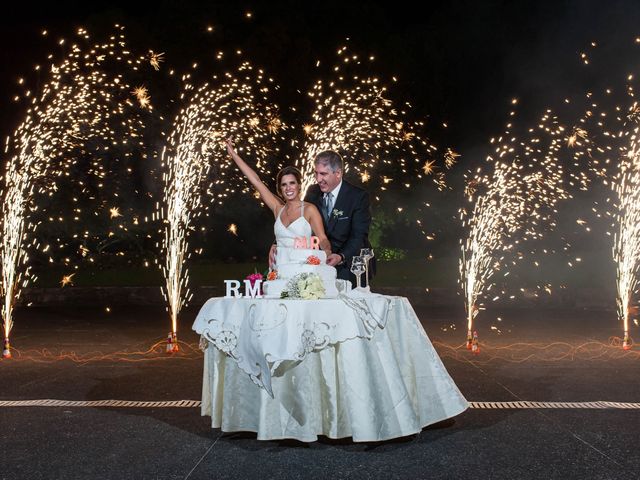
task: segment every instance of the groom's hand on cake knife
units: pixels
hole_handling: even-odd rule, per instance
[[[329,265],[334,267],[338,265],[343,261],[343,257],[339,254],[335,253],[333,253],[327,257],[327,259],[326,263]]]

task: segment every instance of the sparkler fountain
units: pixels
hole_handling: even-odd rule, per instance
[[[166,171],[164,175],[164,209],[159,212],[165,223],[163,244],[164,264],[161,268],[166,281],[162,291],[168,306],[172,329],[168,337],[167,351],[178,351],[177,332],[179,313],[191,297],[188,287],[189,278],[186,263],[190,256],[187,234],[193,229],[194,220],[206,210],[203,200],[203,193],[216,196],[219,204],[233,189],[234,182],[225,182],[229,164],[223,144],[224,139],[231,137],[239,141],[239,150],[258,160],[257,169],[268,175],[266,159],[270,151],[268,146],[271,138],[282,126],[276,114],[276,108],[266,100],[272,79],[265,79],[262,71],[254,69],[249,63],[243,63],[238,70],[238,79],[228,72],[220,78],[214,76],[215,85],[206,83],[197,89],[191,84],[190,73],[183,76],[184,90],[181,98],[188,98],[188,105],[180,111],[174,122],[168,144],[162,156]],[[209,186],[204,186],[215,162],[215,177]]]
[[[622,321],[624,330],[623,347],[627,351],[632,345],[629,329],[630,316],[637,313],[637,307],[633,306],[633,297],[638,287],[638,276],[640,269],[640,146],[638,142],[638,134],[640,129],[636,126],[630,134],[631,143],[627,153],[620,161],[620,168],[617,180],[613,185],[618,197],[618,209],[616,213],[618,228],[614,238],[613,257],[616,264],[617,306],[618,317]],[[632,112],[639,108],[636,102],[632,108]],[[637,120],[633,117],[631,121]]]
[[[465,193],[473,206],[468,210],[463,207],[460,211],[462,223],[468,230],[466,240],[461,240],[460,279],[464,293],[465,306],[467,317],[467,348],[477,353],[477,333],[473,331],[474,321],[479,312],[485,308],[480,297],[490,292],[494,284],[490,281],[499,270],[504,271],[504,276],[509,275],[508,264],[522,260],[525,254],[518,250],[528,242],[542,239],[545,229],[552,229],[555,225],[553,218],[557,202],[570,196],[563,186],[563,170],[558,161],[558,153],[561,147],[564,128],[559,125],[556,118],[547,112],[542,118],[536,129],[529,129],[531,136],[524,141],[518,142],[509,129],[493,143],[497,143],[494,157],[486,158],[494,170],[489,174],[483,174],[480,167],[468,182]],[[494,302],[500,298],[502,291],[493,297]]]
[[[141,122],[130,110],[137,108],[132,100],[132,89],[122,71],[138,70],[145,61],[143,57],[135,58],[127,48],[122,27],[116,25],[116,31],[105,44],[90,45],[84,52],[78,44],[72,44],[69,52],[61,63],[51,65],[50,79],[37,94],[25,89],[24,97],[29,103],[25,119],[7,141],[5,152],[9,155],[3,180],[0,255],[2,278],[0,290],[4,337],[3,357],[11,357],[9,338],[14,322],[14,307],[22,289],[31,279],[27,249],[30,245],[38,248],[39,244],[33,234],[38,224],[30,219],[30,214],[39,208],[35,200],[38,194],[56,191],[55,177],[64,175],[80,156],[92,156],[96,163],[114,147],[129,143],[135,145],[139,143]],[[84,29],[78,29],[78,43],[88,43],[90,37]],[[98,145],[89,145],[90,139],[99,139]]]

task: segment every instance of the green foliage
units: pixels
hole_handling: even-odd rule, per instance
[[[407,254],[406,250],[398,248],[377,247],[379,248],[374,248],[376,258],[382,261],[391,261],[402,260],[406,258]]]

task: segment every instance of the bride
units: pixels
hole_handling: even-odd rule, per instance
[[[300,171],[292,166],[285,167],[278,173],[276,182],[279,196],[274,195],[261,180],[258,175],[236,152],[231,137],[226,142],[227,150],[232,159],[258,192],[262,200],[275,216],[274,230],[279,246],[293,247],[294,237],[304,237],[309,238],[313,233],[319,240],[319,247],[325,251],[328,259],[331,254],[331,245],[325,232],[321,215],[316,206],[310,203],[301,200],[301,191],[302,177]],[[271,257],[269,267],[273,267]]]

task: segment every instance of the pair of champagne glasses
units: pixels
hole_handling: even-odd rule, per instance
[[[361,288],[361,277],[364,272],[366,275],[366,283],[369,287],[369,262],[374,256],[374,252],[372,248],[364,248],[360,250],[360,255],[353,257],[351,265],[350,270],[356,277],[357,288]]]

